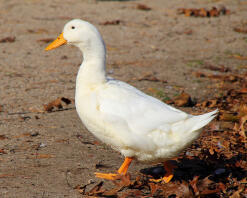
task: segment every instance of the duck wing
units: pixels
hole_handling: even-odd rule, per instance
[[[146,142],[146,149],[153,149],[154,144],[152,142],[147,136],[150,132],[161,129],[164,134],[172,131],[170,131],[172,124],[184,120],[191,116],[185,113],[166,104],[153,97],[150,96],[144,93],[132,86],[126,83],[120,81],[114,80],[109,80],[106,85],[104,89],[100,89],[97,95],[99,99],[97,99],[102,117],[106,123],[116,130],[116,133],[124,139],[129,146],[139,147],[138,144],[141,140],[145,144]]]

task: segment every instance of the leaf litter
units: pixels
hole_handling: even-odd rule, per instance
[[[226,7],[222,6],[218,8],[214,7],[210,8],[212,9],[198,8],[200,9],[192,8],[181,8],[177,9],[178,14],[184,14],[186,16],[203,17],[219,17],[221,15],[228,15],[230,14],[230,10],[226,9]]]
[[[113,181],[112,188],[106,189],[103,181],[95,185],[91,190],[75,188],[83,195],[98,197],[171,197],[229,197],[233,198],[238,197],[247,197],[247,191],[247,122],[247,81],[246,74],[240,74],[223,66],[218,67],[207,64],[204,69],[218,73],[212,74],[204,72],[200,72],[194,73],[197,78],[208,78],[216,89],[215,96],[211,99],[199,102],[192,101],[190,95],[184,92],[170,100],[170,104],[177,106],[188,106],[196,108],[204,112],[218,108],[220,111],[219,115],[206,129],[202,134],[201,138],[195,142],[185,151],[173,161],[176,166],[173,179],[167,184],[150,182],[150,178],[159,178],[165,175],[165,171],[161,165],[141,170],[134,179],[129,174],[125,176],[120,176],[117,181]],[[152,80],[154,76],[143,76],[140,80]]]
[[[14,37],[11,36],[10,36],[0,39],[0,43],[8,43],[6,42],[11,43],[15,42],[16,38],[17,37],[12,36]]]
[[[43,105],[44,111],[48,112],[52,112],[55,109],[60,110],[64,109],[64,103],[67,106],[68,105],[74,102],[73,101],[73,100],[68,98],[62,97],[60,97],[56,99],[55,100],[50,102],[51,103],[45,104]]]

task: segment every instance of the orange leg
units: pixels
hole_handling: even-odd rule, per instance
[[[126,175],[126,174],[131,163],[133,159],[134,158],[128,157],[126,157],[123,163],[119,169],[118,170],[118,174],[111,173],[95,173],[96,177],[110,180],[114,180],[118,178],[116,177],[119,175]]]
[[[174,176],[173,172],[174,166],[169,162],[164,162],[164,167],[166,171],[166,173],[164,177],[161,179],[166,183],[170,182],[170,181],[173,177]]]
[[[171,163],[167,161],[168,162],[164,162],[164,167],[166,171],[166,173],[164,177],[160,179],[151,179],[151,181],[158,182],[162,182],[169,183],[171,179],[172,179],[174,175],[173,173],[173,169],[175,168]]]

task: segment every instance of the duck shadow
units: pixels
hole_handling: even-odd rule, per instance
[[[205,159],[200,159],[199,157],[187,158],[186,157],[180,158],[176,161],[171,160],[170,162],[175,166],[174,171],[174,176],[173,181],[191,181],[196,176],[202,179],[208,176],[210,180],[217,182],[223,182],[223,183],[227,181],[229,177],[234,178],[240,180],[247,177],[247,172],[242,168],[236,166],[236,162],[242,159],[242,155],[238,155],[228,159],[222,156],[218,158],[215,156],[209,156]],[[146,168],[139,171],[143,174],[151,176],[156,179],[160,178],[164,176],[166,172],[164,169],[163,165],[159,165],[154,167]]]

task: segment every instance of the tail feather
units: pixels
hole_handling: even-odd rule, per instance
[[[215,118],[216,115],[217,117],[218,109],[217,109],[213,111],[202,115],[196,116],[194,116],[187,121],[195,124],[194,125],[191,129],[190,131],[195,131],[205,126]]]
[[[186,133],[188,134],[194,131],[197,131],[206,125],[211,121],[212,121],[217,114],[218,113],[218,109],[217,109],[213,111],[208,113],[196,116],[192,116],[186,120],[175,124],[172,128],[172,130],[181,133]]]

